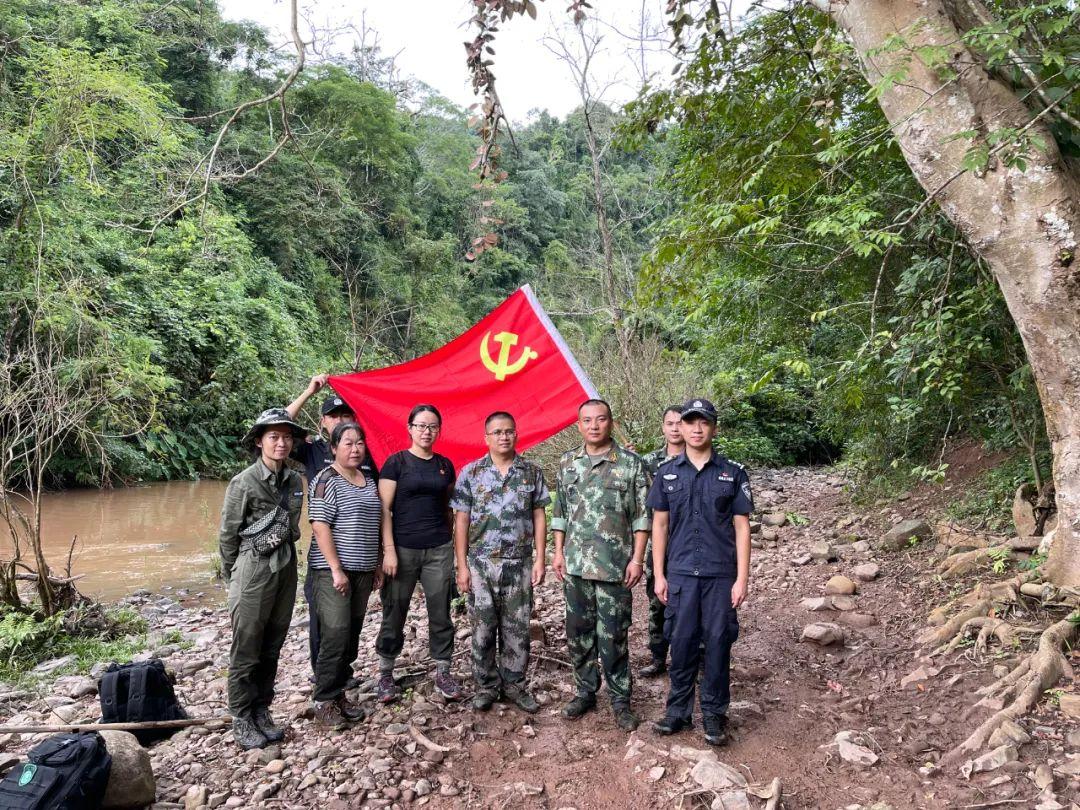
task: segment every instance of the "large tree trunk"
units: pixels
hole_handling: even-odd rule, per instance
[[[962,31],[944,0],[814,0],[851,39],[870,83],[877,84],[883,75],[909,64],[907,75],[881,93],[879,101],[913,173],[994,272],[1024,343],[1040,394],[1053,451],[1059,520],[1046,575],[1056,584],[1080,586],[1080,255],[1080,183],[1065,164],[1048,129],[1011,89],[987,72],[960,40]],[[967,130],[985,134],[1006,127],[1023,128],[1042,143],[1029,151],[1026,171],[1007,167],[992,157],[986,172],[961,171],[962,160],[972,141],[954,136]],[[949,81],[924,63],[910,48],[924,45],[945,46],[958,77]],[[908,48],[882,49],[885,40],[898,34],[907,38]]]

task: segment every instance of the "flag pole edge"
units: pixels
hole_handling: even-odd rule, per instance
[[[599,394],[592,382],[571,351],[565,340],[543,307],[529,284],[524,284],[521,289],[534,312],[556,345],[565,360],[589,398],[600,398]]]

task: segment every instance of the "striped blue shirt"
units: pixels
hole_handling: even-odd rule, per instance
[[[350,571],[372,571],[376,567],[380,545],[381,503],[373,476],[365,475],[365,484],[362,488],[352,484],[333,469],[328,467],[315,476],[310,485],[308,510],[310,521],[323,523],[329,526],[336,551],[343,569]],[[317,569],[331,568],[313,537],[309,558],[310,567]]]

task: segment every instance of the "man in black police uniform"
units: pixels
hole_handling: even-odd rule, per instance
[[[320,411],[320,421],[318,435],[295,443],[290,458],[304,465],[306,479],[309,484],[319,472],[334,463],[334,456],[327,439],[337,425],[346,422],[356,422],[356,416],[351,406],[335,393],[331,393],[323,402]],[[311,607],[314,581],[310,567],[304,585],[304,594],[309,606],[309,652],[313,673],[315,669],[320,641],[318,618],[315,610]],[[307,401],[327,384],[328,374],[319,374],[312,377],[307,388],[285,409],[295,421]],[[368,452],[360,467],[363,474],[378,482],[378,469]]]
[[[749,514],[754,510],[749,479],[743,466],[728,460],[711,448],[718,418],[714,405],[706,399],[694,399],[683,405],[681,426],[687,449],[675,459],[660,466],[646,503],[653,510],[652,547],[656,594],[665,605],[665,632],[671,650],[670,689],[664,718],[653,726],[658,733],[666,736],[691,727],[695,685],[701,654],[705,656],[700,698],[706,743],[719,746],[726,741],[727,709],[730,701],[729,680],[730,650],[738,635],[737,609],[747,598],[750,557]]]

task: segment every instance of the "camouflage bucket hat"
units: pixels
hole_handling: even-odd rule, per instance
[[[267,429],[271,427],[286,425],[290,427],[295,437],[299,439],[305,437],[308,431],[295,422],[284,408],[277,407],[264,410],[244,436],[241,443],[244,447],[253,448],[256,440]]]

